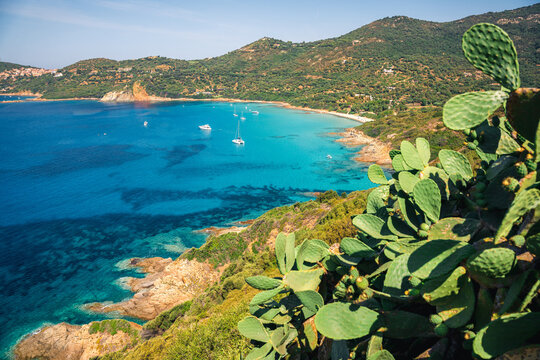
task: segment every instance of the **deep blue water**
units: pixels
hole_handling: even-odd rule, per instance
[[[364,167],[352,161],[354,151],[341,146],[329,133],[357,124],[350,120],[333,116],[286,109],[266,104],[237,104],[201,102],[145,104],[105,104],[94,101],[63,101],[53,102],[0,103],[0,282],[2,289],[0,300],[0,354],[4,354],[24,334],[48,323],[67,322],[79,324],[106,317],[81,310],[82,304],[98,301],[120,301],[131,294],[117,285],[117,279],[126,276],[142,276],[117,265],[123,260],[133,257],[176,257],[187,247],[200,246],[206,238],[191,230],[252,218],[273,207],[308,199],[304,193],[321,190],[351,191],[371,187]],[[232,144],[239,117],[232,116],[234,111],[245,117],[240,126],[245,147]],[[200,131],[198,125],[211,124],[212,132]]]

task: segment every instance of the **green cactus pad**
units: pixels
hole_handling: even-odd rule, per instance
[[[388,184],[388,181],[384,173],[384,172],[380,166],[376,164],[373,164],[369,166],[368,171],[368,177],[370,181],[376,184],[384,185]]]
[[[258,305],[266,302],[271,299],[275,296],[280,293],[284,286],[280,286],[274,289],[261,292],[255,295],[252,299],[250,303],[250,305]]]
[[[437,277],[445,274],[453,270],[461,261],[474,253],[474,247],[464,242],[452,240],[432,240],[411,253],[407,265],[410,273],[421,279],[427,279]]]
[[[483,141],[478,147],[488,155],[495,154],[499,155],[512,154],[519,150],[520,146],[512,137],[509,133],[498,127],[490,126],[485,122],[477,128],[483,137]],[[496,160],[496,156],[495,158],[492,160]]]
[[[412,238],[416,236],[416,232],[403,221],[399,218],[395,216],[389,216],[387,219],[387,226],[390,231],[397,236],[401,238]]]
[[[420,156],[416,148],[413,144],[408,141],[402,141],[400,150],[404,161],[406,165],[413,169],[420,170],[424,169],[424,165]]]
[[[270,336],[260,320],[253,316],[249,316],[241,320],[238,324],[238,329],[241,334],[246,337],[250,339],[262,342],[267,342],[270,340]]]
[[[401,171],[400,173],[399,171],[398,177],[399,183],[402,189],[407,193],[412,193],[414,186],[420,179],[416,176],[409,172],[405,171]]]
[[[371,258],[377,256],[377,252],[372,249],[361,241],[355,238],[349,238],[347,237],[342,239],[340,246],[341,250],[346,254],[353,257],[358,258],[366,259]]]
[[[409,200],[398,196],[398,201],[399,209],[401,210],[401,214],[408,225],[416,231],[418,231],[419,226],[423,221],[420,220],[418,215],[417,215],[413,205]]]
[[[378,211],[386,206],[383,199],[384,194],[384,190],[381,190],[380,187],[379,187],[370,192],[367,199],[366,210],[367,214],[376,214]]]
[[[447,298],[445,302],[436,307],[438,315],[442,317],[446,325],[450,328],[458,328],[467,324],[474,314],[475,304],[475,299],[474,288],[471,280],[467,277],[465,277],[462,285],[458,294]]]
[[[344,303],[336,302],[325,305],[320,309],[315,317],[315,324],[318,332],[329,338],[336,340],[347,340],[359,338],[376,332],[381,323],[378,313],[365,307]]]
[[[353,218],[353,224],[358,228],[370,236],[376,239],[397,240],[397,236],[390,233],[385,224],[385,221],[378,217],[374,215],[368,214],[361,214]]]
[[[295,292],[295,296],[299,299],[303,306],[309,310],[313,315],[324,305],[324,301],[322,297],[318,292],[312,290],[303,291]]]
[[[395,171],[403,171],[412,170],[414,169],[407,165],[402,154],[401,153],[396,155],[395,155],[393,159],[392,160],[392,166]]]
[[[370,359],[370,357],[374,355],[378,352],[382,350],[383,350],[383,338],[381,334],[377,333],[373,335],[372,335],[368,343],[367,349],[366,352],[366,359]],[[347,355],[347,360],[348,358],[348,353]]]
[[[516,260],[516,256],[513,250],[506,248],[490,248],[488,249],[484,249],[473,255],[467,260],[467,268],[471,273],[497,279],[505,277],[514,267]]]
[[[478,290],[477,300],[475,310],[474,319],[474,330],[476,331],[486,326],[490,322],[493,315],[494,308],[494,304],[492,296],[488,288],[482,287],[481,286]]]
[[[424,138],[417,138],[416,141],[416,147],[421,159],[424,166],[425,167],[429,166],[429,161],[431,156],[430,145],[428,141]]]
[[[497,241],[501,238],[507,236],[513,226],[519,218],[529,211],[537,208],[540,204],[540,189],[533,188],[522,191],[520,191],[512,203],[499,228],[495,237],[495,241]]]
[[[398,296],[405,296],[405,291],[411,287],[407,280],[411,275],[408,269],[409,254],[403,254],[397,257],[392,261],[390,267],[389,267],[384,279],[383,291],[391,295]]]
[[[531,272],[530,270],[520,274],[512,283],[507,293],[503,304],[499,310],[498,315],[502,315],[512,308],[512,305],[515,303],[524,287],[526,280]]]
[[[422,296],[426,302],[432,305],[438,305],[442,304],[449,299],[449,298],[458,294],[464,282],[466,271],[464,267],[458,266],[452,273],[443,275],[429,280],[425,282],[421,289]]]
[[[265,360],[267,356],[272,349],[272,344],[268,343],[267,343],[260,347],[256,347],[252,349],[250,353],[246,356],[245,360]]]
[[[422,241],[412,240],[410,241],[402,239],[402,240],[395,242],[388,243],[385,250],[389,250],[396,254],[400,254],[411,253],[418,248],[426,243],[428,241]]]
[[[391,353],[387,350],[385,350],[383,349],[370,356],[365,359],[368,360],[395,360],[395,359]]]
[[[305,270],[310,268],[312,266],[308,266],[304,263],[306,262],[314,264],[318,262],[331,253],[329,251],[329,246],[324,242],[320,240],[306,240],[301,244],[296,257],[297,268],[300,270]]]
[[[287,235],[283,233],[279,233],[277,237],[275,243],[275,250],[278,267],[279,271],[283,274],[285,274],[291,270],[294,265],[295,261],[295,237],[294,233]]]
[[[490,165],[486,172],[486,177],[488,180],[492,180],[496,178],[501,172],[512,166],[516,163],[518,159],[515,156],[505,155],[500,157]]]
[[[283,282],[291,288],[295,292],[303,291],[308,290],[316,290],[320,282],[322,274],[324,273],[324,270],[320,268],[314,270],[292,271],[288,272],[284,277]]]
[[[396,310],[393,311],[383,312],[382,316],[385,326],[385,331],[381,330],[386,338],[403,339],[413,338],[427,336],[431,335],[432,326],[428,318],[411,312]]]
[[[533,254],[538,257],[540,256],[540,233],[538,233],[527,237],[527,250],[531,252]]]
[[[473,351],[475,355],[483,359],[489,359],[503,354],[508,351],[521,347],[532,337],[538,334],[539,330],[538,325],[540,322],[540,312],[532,312],[530,313],[521,313],[504,316],[491,322],[479,331],[473,341]]]
[[[449,200],[450,192],[448,184],[449,178],[448,174],[442,169],[436,167],[428,166],[423,170],[419,174],[420,179],[430,179],[436,182],[438,186],[441,193],[441,197],[445,200]]]
[[[442,149],[444,150],[439,151],[439,158],[444,169],[449,175],[457,175],[461,176],[464,180],[469,180],[473,175],[472,169],[470,164],[466,157],[460,153],[452,150]]]
[[[506,32],[497,26],[486,23],[481,23],[473,26],[463,35],[462,42],[462,46],[464,54],[468,61],[475,67],[491,77],[507,89],[514,90],[520,87],[519,67],[516,50],[512,41]]]
[[[481,227],[481,221],[474,219],[468,219],[453,217],[449,217],[440,220],[431,227],[428,232],[428,240],[447,239],[469,242],[471,239]]]
[[[271,278],[264,276],[251,276],[253,277],[248,277],[244,280],[252,287],[261,290],[271,290],[276,288],[282,284],[282,281],[278,279]]]
[[[413,197],[416,204],[425,214],[428,218],[434,222],[438,221],[440,215],[441,205],[441,196],[439,188],[433,180],[429,179],[425,179],[420,181],[414,186],[413,193]]]
[[[478,126],[490,116],[493,112],[499,108],[508,97],[508,93],[501,91],[486,91],[484,92],[469,92],[455,96],[445,103],[443,110],[443,121],[446,126],[453,130],[460,130],[469,129]]]

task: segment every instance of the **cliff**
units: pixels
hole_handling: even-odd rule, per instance
[[[146,101],[150,101],[158,98],[156,98],[149,96],[145,89],[141,86],[139,82],[135,82],[131,88],[126,88],[122,90],[118,91],[111,91],[105,94],[99,101],[106,102],[129,102]]]
[[[80,326],[62,323],[46,327],[26,337],[16,345],[14,352],[15,358],[21,360],[39,359],[58,360],[86,360],[112,352],[128,348],[137,341],[142,326],[123,320],[107,320],[102,322],[96,322]]]

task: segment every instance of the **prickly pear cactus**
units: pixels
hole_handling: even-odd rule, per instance
[[[467,31],[463,38],[463,53],[471,63],[502,85],[501,90],[461,94],[449,100],[443,108],[443,121],[448,128],[465,131],[468,147],[476,152],[482,161],[480,167],[473,167],[461,152],[443,149],[432,160],[429,142],[421,137],[414,142],[403,141],[399,150],[391,150],[393,173],[375,165],[369,167],[368,178],[379,186],[369,194],[365,213],[354,216],[352,222],[358,229],[358,236],[343,238],[339,247],[330,247],[320,240],[307,240],[297,245],[293,234],[280,234],[276,240],[276,261],[282,277],[253,276],[246,279],[248,285],[261,290],[249,304],[250,315],[238,324],[240,333],[251,340],[254,347],[246,359],[315,359],[410,359],[414,358],[461,359],[488,359],[515,354],[540,341],[540,276],[537,257],[540,253],[540,179],[536,170],[540,156],[539,98],[537,89],[520,89],[519,70],[515,47],[506,33],[494,25],[480,23]],[[506,109],[506,116],[491,116],[497,109]]]

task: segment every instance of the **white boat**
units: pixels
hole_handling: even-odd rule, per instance
[[[144,121],[143,126],[146,127],[148,126],[148,121]]]
[[[211,127],[207,124],[203,124],[205,125],[201,125],[198,127],[202,130],[211,130]]]
[[[238,145],[244,145],[245,143],[245,141],[241,138],[240,131],[240,121],[238,121],[237,129],[235,135],[235,139],[232,140],[232,142]]]
[[[329,153],[326,157],[329,159],[332,159],[332,157]]]
[[[253,115],[259,115],[259,111],[251,111]]]
[[[243,115],[243,111],[242,114],[240,118],[240,120],[245,120],[246,119]]]

